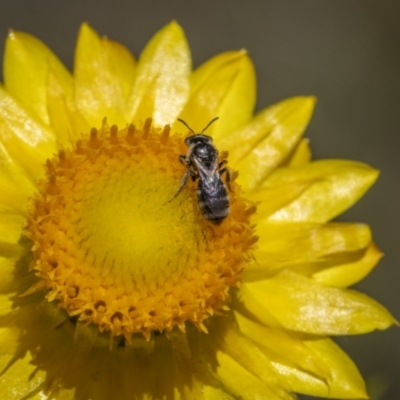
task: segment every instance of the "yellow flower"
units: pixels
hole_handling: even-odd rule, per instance
[[[381,257],[367,225],[327,222],[357,201],[377,178],[377,171],[361,163],[340,160],[310,161],[308,142],[302,136],[314,109],[314,97],[296,97],[280,102],[252,116],[255,99],[255,79],[253,66],[245,51],[222,53],[191,72],[190,53],[182,30],[174,21],[154,36],[137,63],[124,46],[99,36],[84,23],[78,37],[73,77],[45,45],[27,33],[11,32],[7,38],[4,68],[4,87],[0,87],[1,188],[0,195],[0,306],[0,392],[3,399],[236,399],[294,399],[296,392],[331,398],[366,398],[364,383],[353,363],[328,336],[363,333],[386,328],[396,322],[380,304],[347,287],[365,277]],[[179,156],[188,152],[183,136],[191,133],[176,118],[181,118],[197,132],[218,115],[218,119],[206,131],[230,169],[229,214],[220,224],[210,222],[204,203],[197,201],[197,183],[189,179],[175,198],[183,175],[196,167],[179,163]]]

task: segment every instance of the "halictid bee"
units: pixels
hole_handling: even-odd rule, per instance
[[[231,176],[228,168],[221,168],[227,163],[227,159],[219,162],[219,155],[218,151],[214,145],[211,137],[203,134],[206,129],[214,122],[218,119],[218,116],[208,123],[201,133],[195,133],[184,120],[179,119],[193,134],[185,139],[185,143],[189,148],[187,155],[179,155],[179,161],[188,168],[181,181],[180,186],[171,201],[180,193],[190,175],[192,181],[199,179],[197,190],[198,205],[205,219],[215,224],[219,224],[229,213],[229,197],[225,186],[221,178],[222,174],[226,173],[226,183],[230,191],[230,184]]]

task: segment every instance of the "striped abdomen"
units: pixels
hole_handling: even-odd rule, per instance
[[[204,218],[215,224],[221,223],[224,218],[226,218],[229,213],[229,197],[225,186],[220,178],[213,177],[213,179],[200,180],[198,185],[197,192],[198,201],[199,207]]]

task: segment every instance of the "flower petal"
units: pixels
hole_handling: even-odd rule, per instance
[[[212,135],[219,145],[223,136],[247,122],[251,117],[255,102],[255,76],[254,67],[246,52],[242,50],[234,52],[227,52],[216,56],[199,67],[193,74],[191,80],[191,90],[190,97],[180,116],[185,121],[197,132],[205,128],[212,119],[218,116],[221,120],[207,128],[207,134]],[[172,128],[181,131],[183,126],[176,122]]]
[[[353,262],[342,264],[321,270],[313,274],[312,277],[315,281],[325,285],[340,287],[348,287],[362,280],[373,268],[378,262],[383,255],[375,244],[371,243],[361,258]]]
[[[136,68],[136,61],[130,51],[124,46],[118,42],[103,38],[102,43],[104,51],[108,58],[110,64],[110,68],[114,73],[115,83],[121,87],[122,94],[124,99],[127,101],[130,95],[135,76]]]
[[[291,167],[295,167],[300,166],[307,164],[311,161],[312,156],[308,138],[303,138],[299,143],[292,153],[287,161],[287,162],[283,164]]]
[[[57,138],[57,142],[60,147],[66,147],[70,146],[80,139],[82,133],[89,133],[90,127],[86,121],[77,109],[73,94],[72,86],[69,90],[65,88],[50,68],[47,85],[48,110],[51,126],[52,126]]]
[[[271,278],[261,281],[246,283],[240,291],[240,296],[249,310],[255,307],[264,308],[267,314],[266,323],[271,324],[271,316],[284,327],[291,330],[313,334],[326,335],[337,335],[365,333],[377,329],[384,329],[396,323],[394,319],[386,309],[377,302],[362,294],[355,291],[322,286],[305,277],[289,271],[284,271]],[[260,320],[264,321],[263,313],[257,313]]]
[[[221,382],[232,391],[235,396],[245,400],[261,399],[276,400],[294,400],[295,396],[290,394],[289,392],[281,388],[266,384],[243,367],[231,356],[223,352],[218,352],[217,357],[218,365],[216,369],[216,375]]]
[[[32,365],[29,351],[23,358],[11,360],[9,355],[0,356],[0,369],[2,373],[0,377],[0,391],[2,395],[2,398],[9,400],[19,400],[23,398],[29,398],[37,392],[37,390],[45,379],[45,372],[38,369],[36,365]],[[31,379],[27,379],[28,376]]]
[[[27,176],[34,182],[43,175],[43,161],[54,153],[56,149],[54,133],[36,119],[28,110],[23,107],[6,91],[0,87],[0,142],[4,145],[12,159],[19,164]]]
[[[105,38],[101,39],[95,31],[86,24],[82,24],[79,34],[75,57],[74,73],[75,97],[78,108],[91,126],[96,127],[100,126],[102,120],[106,117],[111,124],[118,124],[124,126],[129,121],[126,107],[127,87],[131,86],[135,65],[134,60],[124,48],[109,41]]]
[[[223,138],[219,144],[219,148],[230,150],[230,159],[233,165],[240,170],[239,182],[247,188],[254,189],[275,169],[284,162],[297,146],[311,117],[316,101],[314,97],[295,97],[276,104],[258,113],[252,121],[242,128]]]
[[[68,71],[50,49],[38,39],[28,34],[21,32],[12,31],[8,36],[5,49],[4,70],[4,80],[6,89],[28,108],[33,110],[44,124],[49,124],[49,119],[47,107],[46,85],[49,65],[55,72],[64,85],[72,86],[72,79]]]
[[[222,390],[222,389],[207,385],[204,385],[203,389],[204,391],[204,398],[207,400],[235,400],[236,398]]]
[[[300,234],[286,239],[279,238],[289,226],[283,225],[282,229],[275,230],[273,223],[269,231],[273,238],[271,244],[269,240],[261,240],[256,255],[258,261],[249,264],[243,274],[244,281],[253,281],[266,279],[270,277],[272,273],[285,268],[310,277],[321,284],[338,287],[347,287],[352,285],[364,278],[378,262],[382,254],[373,242],[371,244],[371,235],[368,227],[361,224],[329,224],[319,228],[311,226],[304,226],[305,231],[300,233],[297,226],[292,230]],[[294,250],[289,253],[284,251],[283,248],[290,248]],[[295,237],[299,240],[297,244]]]
[[[9,293],[5,294],[1,294],[0,297],[0,316],[8,315],[12,310],[13,308],[13,303],[11,297]],[[0,347],[0,354],[13,354],[13,351],[15,351],[15,347],[11,352],[4,348]],[[10,336],[4,330],[2,325],[1,330],[1,334],[6,336]]]
[[[257,262],[244,271],[244,280],[264,279],[281,268],[293,269],[300,273],[310,275],[323,268],[326,264],[335,265],[347,263],[359,258],[359,252],[363,252],[371,244],[371,232],[368,226],[363,224],[335,223],[323,224],[299,223],[295,224],[285,223],[271,223],[263,221],[258,224],[258,232],[261,236],[255,255]]]
[[[15,282],[15,271],[17,262],[20,261],[22,254],[22,249],[19,245],[13,244],[8,244],[2,243],[0,246],[0,293],[9,293],[16,290],[12,290],[19,286],[20,282]]]
[[[189,346],[186,334],[178,330],[174,330],[166,335],[169,340],[170,340],[172,348],[172,356],[170,359],[171,364],[170,364],[174,371],[174,380],[176,387],[181,388],[182,398],[190,400],[195,400],[204,398],[202,394],[203,385],[196,378],[194,372],[193,358]]]
[[[18,175],[15,176],[15,178],[0,173],[0,210],[4,210],[6,212],[20,215],[25,217],[28,204],[29,204],[28,197],[34,193],[34,188],[32,185],[32,190],[28,192],[27,188],[31,187],[30,186],[26,179],[21,178],[19,183]]]
[[[179,334],[170,341],[164,334],[152,338],[147,342],[141,337],[133,337],[131,342],[127,342],[123,352],[116,349],[111,352],[106,348],[95,346],[90,349],[90,354],[82,360],[86,374],[82,377],[80,373],[69,372],[75,387],[82,389],[81,385],[87,385],[86,392],[88,397],[100,400],[108,400],[112,398],[127,400],[132,399],[132,392],[138,398],[166,398],[195,400],[203,398],[201,383],[194,380],[193,371],[194,361],[185,358],[190,355],[187,343],[182,343],[183,336]],[[70,365],[76,361],[70,360],[68,354],[68,359],[63,361],[62,364],[70,363],[64,367],[64,374],[71,370]],[[73,344],[72,350],[79,355],[79,349]],[[104,338],[104,346],[108,339]],[[184,371],[185,367],[190,369]],[[102,385],[97,384],[101,381]]]
[[[262,380],[270,385],[274,385],[276,386],[283,385],[283,381],[280,381],[275,375],[269,359],[255,344],[251,342],[238,331],[236,327],[230,326],[223,336],[223,343],[220,349],[229,355],[250,372]]]
[[[327,366],[329,373],[325,376],[325,380],[321,380],[314,376],[306,373],[298,369],[291,368],[281,364],[276,364],[277,371],[281,373],[287,380],[288,384],[295,392],[319,397],[339,399],[368,399],[364,382],[352,360],[330,339],[317,339],[305,341],[306,344],[317,358]]]
[[[43,353],[46,353],[44,358],[48,357],[46,362],[53,361],[53,357],[42,347],[43,343],[50,345],[63,351],[59,337],[63,333],[67,333],[65,329],[58,330],[54,329],[66,318],[53,304],[49,304],[47,301],[43,302],[43,296],[32,295],[28,298],[9,294],[8,296],[0,296],[0,298],[7,298],[11,299],[12,306],[10,310],[0,316],[0,331],[7,337],[9,334],[7,330],[11,331],[16,339],[14,344],[13,340],[6,347],[0,346],[0,357],[7,354],[11,354],[10,347],[14,350],[7,368],[12,370],[15,364],[19,364],[24,358],[26,354],[30,354],[29,363],[38,371],[37,365],[40,365],[40,358]],[[0,378],[0,392],[3,396],[5,392],[3,388],[7,386],[7,378],[8,373],[0,366],[1,373]],[[21,388],[25,390],[29,385],[29,380],[27,376],[31,377],[34,375],[22,375]],[[39,355],[39,364],[33,361],[31,357],[34,352],[36,361]],[[44,382],[44,377],[41,372],[42,377],[39,381]],[[43,367],[40,371],[45,374]],[[29,350],[36,349],[33,353]],[[20,307],[23,303],[25,307]],[[65,344],[65,334],[63,337]],[[56,368],[56,364],[51,366]],[[8,382],[11,386],[11,381]]]
[[[272,368],[276,368],[276,364],[283,365],[303,372],[312,375],[315,379],[319,379],[324,383],[329,375],[329,369],[327,365],[319,359],[301,339],[293,333],[279,328],[266,327],[242,315],[240,311],[235,313],[236,320],[242,333],[256,344],[266,355],[271,361]]]
[[[54,398],[54,399],[61,400],[75,400],[76,398],[75,394],[76,392],[75,388],[71,388],[69,389],[65,388],[61,388],[50,394],[54,397],[52,397],[45,398],[42,400],[46,400]]]
[[[325,222],[335,217],[351,206],[365,193],[378,177],[378,172],[374,169],[363,163],[341,160],[323,160],[307,164],[300,167],[278,169],[264,183],[265,187],[273,187],[291,183],[313,183],[294,201],[269,217],[270,221],[292,221]]]
[[[114,357],[109,352],[108,354],[103,351],[97,351],[93,358],[93,354],[87,362],[88,368],[94,372],[91,379],[86,379],[91,387],[88,391],[90,397],[94,399],[96,398],[107,400],[111,398],[126,400],[132,399],[132,393],[135,393],[136,397],[140,398],[140,394],[144,392],[143,388],[148,384],[150,371],[157,373],[152,369],[147,357],[143,355],[144,348],[149,347],[147,343],[141,348],[136,352],[132,352],[130,348],[123,354],[119,354]],[[103,378],[106,385],[98,385],[98,380],[97,376]],[[144,371],[137,368],[140,363]],[[153,385],[155,390],[158,385]]]
[[[7,210],[5,210],[0,207],[0,242],[17,243],[21,237],[24,224],[27,218],[21,215],[12,214]]]
[[[160,126],[174,122],[183,108],[187,100],[190,91],[189,80],[191,65],[190,51],[182,28],[175,22],[171,22],[154,36],[141,54],[128,105],[130,119],[135,123],[148,117],[152,117],[155,124]]]
[[[27,210],[28,198],[34,193],[35,189],[34,183],[28,180],[23,170],[17,165],[15,163],[8,153],[5,147],[0,140],[0,208],[9,210],[10,213],[25,215]]]
[[[222,384],[223,389],[227,388],[235,397],[246,399],[262,398],[273,399],[294,399],[286,385],[285,380],[276,375],[266,354],[240,332],[233,318],[220,318],[212,320],[208,327],[209,331],[207,336],[202,335],[197,346],[193,346],[193,338],[199,335],[195,332],[190,335],[192,347],[194,351],[194,359],[199,358],[197,370],[205,377],[211,372]],[[207,377],[206,382],[212,382],[212,377]]]
[[[260,187],[257,191],[249,192],[249,199],[257,203],[257,214],[256,216],[258,220],[266,220],[268,216],[273,214],[280,209],[283,208],[291,203],[300,196],[302,192],[306,190],[312,183],[289,183],[277,186],[267,187]]]

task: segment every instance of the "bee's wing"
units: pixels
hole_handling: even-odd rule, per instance
[[[214,162],[210,167],[205,166],[198,158],[194,157],[193,156],[193,160],[199,175],[201,183],[202,190],[210,194],[216,193],[219,189],[220,184],[220,180],[218,168],[218,162],[216,163],[217,169]]]
[[[205,180],[211,175],[212,175],[212,170],[211,170],[206,166],[203,163],[199,158],[193,155],[193,157],[192,158],[196,169],[199,175],[200,179],[204,181]]]

